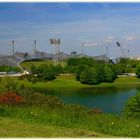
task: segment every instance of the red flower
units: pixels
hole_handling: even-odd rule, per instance
[[[0,104],[13,105],[18,105],[22,103],[23,101],[23,97],[19,95],[15,94],[17,93],[12,92],[8,92],[0,96]]]

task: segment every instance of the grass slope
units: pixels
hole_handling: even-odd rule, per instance
[[[22,137],[26,138],[28,137],[32,138],[39,137],[72,137],[70,138],[79,137],[109,137],[108,135],[104,135],[99,133],[96,133],[92,131],[87,131],[83,129],[74,129],[62,127],[46,125],[37,123],[29,123],[16,119],[5,117],[0,117],[0,136],[1,138],[7,137],[5,138],[12,137]]]
[[[52,63],[52,61],[50,60],[42,60],[38,61],[30,61],[22,62],[20,65],[25,68],[29,70],[30,70],[31,66],[34,66],[32,65],[37,66],[38,66],[42,64],[46,64],[51,65]],[[66,66],[66,62],[64,61],[60,61],[60,63],[59,61],[60,65],[64,66],[65,64]]]
[[[140,86],[140,79],[136,78],[138,77],[124,76],[118,77],[118,79],[117,79],[112,83],[103,83],[96,85],[91,85],[81,84],[78,80],[77,82],[74,75],[60,75],[62,76],[58,76],[55,80],[46,82],[41,82],[33,83],[32,85],[32,83],[25,80],[24,80],[20,82],[29,87],[31,87],[35,89],[49,89],[66,88],[79,88],[94,87],[98,88],[105,87],[119,87],[117,88],[121,87],[122,88],[134,86]]]

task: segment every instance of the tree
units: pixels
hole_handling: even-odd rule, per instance
[[[83,70],[84,72],[84,69],[88,67],[88,66],[81,64],[77,66],[76,75],[76,80],[79,81],[80,79],[80,75]]]
[[[50,81],[55,79],[56,77],[55,78],[56,74],[55,69],[53,66],[49,66],[49,67],[45,69],[45,67],[42,74],[42,79],[45,81]]]
[[[98,84],[99,82],[99,77],[96,69],[92,67],[93,68],[86,68],[82,73],[81,71],[80,78],[81,83],[90,84]]]
[[[122,64],[116,64],[115,66],[114,64],[115,71],[117,74],[121,74],[125,73],[126,65]]]
[[[135,68],[140,62],[139,60],[130,59],[129,61],[129,65],[131,68]]]
[[[71,66],[84,65],[93,66],[93,65],[96,61],[92,58],[83,57],[81,58],[72,58],[68,59],[67,64],[69,65],[67,66]]]
[[[140,65],[139,63],[136,67],[136,74],[139,79],[140,77]]]
[[[33,64],[31,67],[31,70],[32,74],[36,74],[36,68]]]
[[[61,69],[58,69],[59,67],[58,68],[54,66],[50,65],[42,64],[36,67],[34,66],[32,66],[31,69],[32,74],[30,76],[29,74],[28,80],[34,83],[37,82],[44,81],[48,81],[53,80],[57,77],[55,76],[58,75],[60,71],[59,70]]]
[[[128,58],[120,58],[120,59],[119,63],[124,64],[128,64],[129,60]]]
[[[116,75],[109,66],[106,65],[104,68],[104,74],[106,83],[107,82],[113,82],[115,80],[116,76]]]
[[[70,66],[74,66],[78,65],[79,61],[79,58],[70,58],[69,60],[68,58],[67,65]]]
[[[54,67],[56,74],[56,75],[60,75],[58,74],[63,73],[63,68],[60,64],[55,66]]]
[[[92,58],[82,57],[83,58],[79,58],[79,64],[84,65],[93,66],[93,65],[95,62],[96,61]]]
[[[139,120],[140,116],[140,93],[137,94],[137,95],[131,98],[130,99],[127,103],[125,107],[124,114],[124,116],[132,118],[138,118]]]
[[[104,70],[104,66],[106,65],[102,64],[97,64],[93,66],[96,67],[97,72],[98,74],[99,80],[100,82],[104,82],[105,81]]]

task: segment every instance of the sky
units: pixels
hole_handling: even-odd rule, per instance
[[[140,56],[140,3],[96,3],[92,2],[76,3],[63,2],[59,3],[49,3],[51,2],[37,3],[34,2],[30,3],[4,3],[0,2],[0,54],[12,54],[12,40],[15,40],[15,51],[28,52],[33,53],[34,44],[34,40],[38,41],[37,42],[37,50],[52,53],[52,47],[49,43],[49,38],[60,38],[61,40],[60,51],[70,54],[72,50],[73,51],[77,51],[77,53],[82,53],[82,44],[84,44],[84,53],[91,56],[95,56],[105,54],[106,50],[106,47],[108,47],[108,53],[107,55],[111,58],[115,58],[122,55],[121,48],[117,47],[116,42],[120,42],[126,56]]]

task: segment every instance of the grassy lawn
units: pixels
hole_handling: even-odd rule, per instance
[[[94,132],[95,131],[89,131],[82,129],[74,129],[62,127],[49,125],[46,125],[38,123],[31,123],[22,121],[18,119],[16,119],[5,117],[0,117],[0,133],[0,137],[33,137],[31,138],[36,137],[108,137],[110,136],[106,135]]]
[[[43,89],[49,88],[48,89],[66,88],[83,88],[90,87],[94,87],[98,88],[97,87],[101,88],[102,87],[119,87],[117,88],[122,87],[120,88],[125,87],[123,88],[127,87],[136,86],[140,86],[140,79],[136,78],[138,77],[124,76],[118,77],[118,79],[117,79],[112,83],[103,83],[96,85],[91,85],[81,84],[78,80],[77,82],[74,75],[60,75],[62,76],[58,76],[55,80],[46,82],[39,82],[32,84],[32,83],[25,80],[24,80],[20,82],[29,87]]]
[[[132,76],[123,76],[119,77],[118,79],[116,79],[115,83],[118,84],[140,84],[140,79],[136,77]]]
[[[46,64],[51,65],[52,63],[52,61],[50,60],[42,60],[38,61],[30,61],[22,62],[21,65],[23,67],[29,70],[30,70],[31,66],[35,65],[33,66],[39,66],[41,64]],[[59,61],[60,65],[64,66],[65,64],[66,66],[66,62],[64,61],[60,61],[60,63]]]

